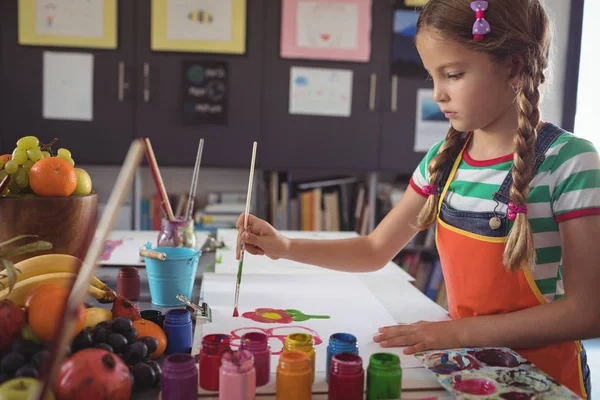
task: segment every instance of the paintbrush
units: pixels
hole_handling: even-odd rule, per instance
[[[171,206],[160,172],[155,155],[154,154],[149,138],[143,138],[144,150],[145,151],[150,170],[152,176],[162,204],[166,217],[172,222],[175,220],[173,212]]]
[[[135,172],[139,165],[144,154],[142,140],[135,140],[131,145],[96,230],[92,241],[73,285],[66,303],[64,313],[58,327],[58,332],[55,339],[51,344],[51,351],[50,364],[46,366],[48,373],[41,378],[41,383],[38,387],[36,399],[41,400],[47,398],[44,393],[54,387],[55,379],[66,356],[66,350],[70,343],[79,310],[87,293],[90,279],[94,274],[98,266],[97,261],[104,249],[107,236],[117,218],[120,209],[129,191]]]
[[[256,154],[257,143],[256,140],[253,144],[253,148],[250,171],[248,187],[247,195],[244,218],[244,232],[247,228],[249,209],[251,199],[251,195],[253,182],[254,170]],[[238,271],[236,281],[235,301],[234,306],[233,317],[238,317],[239,292],[241,281],[244,255],[245,249],[243,241],[241,244],[241,249],[240,260],[238,266]]]
[[[195,200],[195,196],[197,183],[202,155],[204,142],[204,138],[201,138],[199,144],[197,152],[197,156],[194,169],[188,200],[187,209],[185,216],[186,221],[192,218],[192,214]]]

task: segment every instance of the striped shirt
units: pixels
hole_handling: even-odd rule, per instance
[[[569,133],[564,133],[557,138],[546,153],[546,157],[540,166],[530,185],[531,190],[527,199],[528,217],[533,231],[536,254],[536,267],[531,271],[540,291],[548,302],[564,296],[560,234],[558,224],[563,221],[589,215],[600,214],[600,159],[594,146],[588,141],[577,137]],[[493,196],[506,177],[513,163],[513,154],[491,160],[479,161],[471,159],[465,150],[455,176],[449,187],[444,202],[453,209],[466,211],[487,212],[497,211],[506,214],[507,206],[501,203],[498,208]],[[421,188],[428,183],[428,174],[427,167],[430,161],[437,153],[443,141],[433,146],[413,173],[410,184],[418,193],[423,194]]]

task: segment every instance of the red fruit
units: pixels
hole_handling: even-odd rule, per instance
[[[58,378],[55,384],[55,394],[57,398],[62,400],[81,399],[115,400],[129,400],[132,390],[132,378],[128,366],[116,355],[105,350],[93,348],[88,348],[77,352],[68,358],[61,366]]]
[[[118,295],[112,307],[112,315],[113,319],[120,317],[124,317],[129,319],[133,321],[142,319],[142,318],[139,312],[139,308],[133,303],[128,299],[121,295]]]
[[[23,328],[27,323],[26,314],[22,309],[9,300],[2,300],[0,303],[0,354],[21,336],[21,332]]]

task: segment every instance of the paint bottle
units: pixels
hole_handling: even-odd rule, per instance
[[[315,376],[315,357],[314,338],[310,334],[302,333],[292,333],[286,337],[285,342],[284,348],[284,352],[289,351],[298,351],[306,353],[309,357],[310,361],[311,373],[311,386],[314,382]]]
[[[256,392],[256,371],[253,364],[253,356],[251,352],[247,350],[241,350],[237,351],[227,351],[223,353],[222,358],[219,381],[219,400],[228,400],[232,399],[241,400],[254,400]]]
[[[339,353],[332,356],[328,396],[328,400],[362,400],[364,396],[364,371],[361,357],[359,355],[350,353]]]
[[[139,299],[140,293],[140,278],[137,267],[124,267],[119,270],[117,280],[117,293],[132,301]]]
[[[330,336],[328,345],[327,350],[326,373],[326,382],[329,383],[329,377],[331,365],[331,361],[334,354],[347,353],[358,354],[358,350],[357,339],[355,336],[348,333],[335,333]]]
[[[174,354],[166,357],[163,362],[162,367],[162,372],[161,385],[162,391],[161,395],[163,400],[196,400],[198,391],[197,387],[198,375],[198,371],[194,357],[187,354]]]
[[[375,353],[371,355],[369,365],[367,371],[367,400],[375,400],[396,398],[400,398],[402,378],[402,371],[400,365],[400,359],[396,354],[388,353]]]
[[[312,386],[311,375],[310,358],[306,353],[297,351],[285,351],[280,356],[277,369],[276,386],[276,400],[309,400],[312,398],[311,387]]]
[[[140,315],[143,319],[148,320],[155,323],[161,327],[162,329],[163,325],[162,327],[164,320],[164,316],[161,311],[157,310],[149,309],[145,310],[140,311]]]
[[[205,390],[218,391],[219,387],[219,369],[221,365],[221,360],[222,354],[226,351],[231,351],[230,344],[230,339],[229,335],[223,334],[211,334],[203,337],[201,351],[200,349],[199,359],[199,386]]]
[[[165,315],[165,320],[163,324],[163,329],[167,337],[167,341],[166,354],[183,353],[191,353],[193,339],[191,315],[185,308],[175,308],[167,311]]]
[[[267,334],[259,332],[249,332],[241,336],[240,349],[248,350],[252,353],[254,360],[254,365],[256,372],[256,386],[259,387],[268,383],[270,378],[270,370],[271,352]]]

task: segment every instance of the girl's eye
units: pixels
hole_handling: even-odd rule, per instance
[[[450,79],[456,80],[461,78],[464,74],[463,73],[459,73],[457,74],[449,74],[448,73],[447,78]]]

